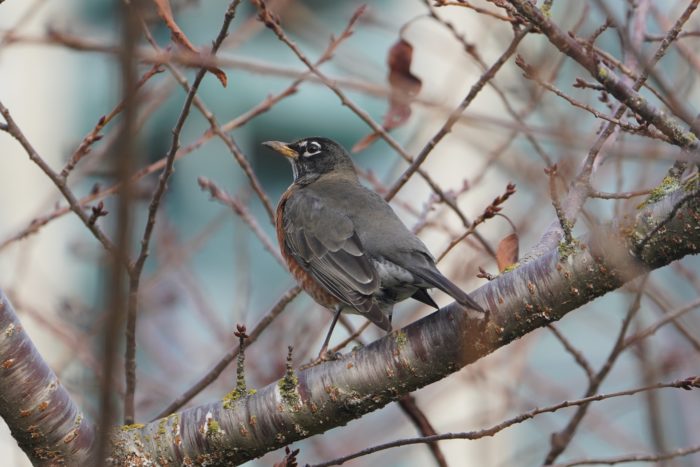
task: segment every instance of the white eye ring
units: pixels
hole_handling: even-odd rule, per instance
[[[303,155],[305,157],[314,156],[312,155],[318,154],[321,150],[321,145],[315,141],[311,141],[306,145],[306,149]]]

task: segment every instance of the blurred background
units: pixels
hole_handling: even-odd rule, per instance
[[[261,234],[277,246],[268,213],[227,146],[211,132],[208,120],[194,108],[182,132],[180,153],[161,209],[141,284],[138,328],[136,419],[148,422],[206,373],[238,342],[233,333],[237,323],[252,328],[295,283],[260,240]],[[0,133],[0,287],[8,294],[38,348],[89,416],[96,419],[109,266],[103,248],[67,206],[57,189],[8,134]],[[512,57],[469,106],[422,167],[444,192],[454,197],[465,219],[474,220],[511,181],[519,188],[502,210],[516,227],[521,252],[528,252],[555,218],[544,168],[557,162],[563,187],[572,179],[599,132],[603,121],[523,77]],[[0,3],[0,98],[43,159],[59,173],[102,116],[109,114],[121,99],[121,73],[114,49],[120,47],[120,2],[101,0],[10,0]],[[372,2],[321,69],[360,108],[379,123],[389,110],[388,51],[401,38],[413,46],[411,73],[420,80],[420,90],[410,104],[411,116],[390,134],[414,157],[435,134],[481,76],[506,51],[514,34],[505,12],[484,1],[437,7],[428,1],[384,0]],[[244,154],[273,205],[293,179],[288,163],[259,145],[262,141],[327,136],[351,148],[373,131],[336,94],[313,77],[296,55],[256,18],[255,6],[242,2],[219,54],[219,64],[229,78],[227,88],[209,73],[197,94]],[[589,380],[551,329],[541,329],[451,376],[415,393],[416,402],[438,433],[483,429],[524,411],[583,396]],[[561,460],[667,451],[700,443],[696,420],[700,403],[696,394],[670,390],[605,401],[591,408]],[[620,355],[597,392],[617,391],[698,374],[700,321],[692,312]],[[292,345],[297,367],[317,355],[331,315],[301,293],[246,351],[248,387],[262,387],[283,375],[287,345]],[[135,181],[138,199],[132,243],[141,239],[148,203],[160,170],[157,165],[169,150],[174,126],[186,94],[167,69],[149,78],[139,92],[137,162],[149,172]],[[549,436],[569,422],[571,409],[521,423],[490,438],[440,443],[448,465],[540,465],[549,448]],[[661,140],[622,132],[606,145],[594,178],[595,189],[606,192],[645,190],[659,184],[677,151]],[[558,2],[551,9],[556,23],[585,39],[596,33],[611,11],[622,24],[642,24],[641,52],[648,56],[688,2],[608,2],[609,13],[590,2]],[[574,311],[556,326],[596,371],[604,364],[640,284],[634,283]],[[286,0],[268,2],[287,34],[313,63],[342,33],[361,1]],[[296,444],[303,464],[324,461],[374,444],[419,434],[396,403],[356,421]],[[391,203],[409,227],[414,228],[437,257],[465,228],[461,219],[439,199],[423,178],[414,175]],[[116,200],[108,191],[116,182],[114,147],[121,117],[115,116],[69,176],[69,186],[78,198],[94,195],[88,208],[102,201],[108,214],[97,222],[111,235],[115,230]],[[642,291],[641,306],[629,332],[640,331],[699,295],[699,260],[688,258],[652,274]],[[469,292],[485,282],[477,268],[499,274],[492,252],[513,227],[499,216],[478,227],[481,242],[471,235],[440,261],[441,271]],[[612,115],[610,98],[591,88],[571,86],[579,76],[591,82],[581,68],[559,54],[540,34],[527,35],[517,52],[546,79],[582,103]],[[657,68],[682,102],[698,102],[697,37],[690,33],[673,46]],[[215,37],[228,4],[222,1],[172,0],[174,19],[194,45],[206,49]],[[353,154],[365,184],[384,193],[408,165],[381,139]],[[590,199],[574,234],[586,234],[588,223],[607,222],[632,212],[643,199]],[[435,465],[435,457],[425,445],[413,445],[360,458],[347,465]],[[218,379],[190,401],[187,406],[222,398],[235,384],[235,367],[229,364]],[[177,51],[167,27],[152,6],[145,10],[144,25],[160,48]],[[0,440],[2,465],[30,465],[5,427]],[[601,32],[595,45],[624,62],[620,36],[628,31],[610,29]],[[242,216],[200,188],[198,178],[206,177],[244,208]],[[403,326],[431,311],[417,303],[404,302],[394,315],[394,326]],[[346,328],[337,327],[332,343],[339,343],[365,321],[352,315]],[[691,466],[700,462],[698,455],[672,460],[668,465]],[[275,451],[249,465],[270,465],[283,456]],[[360,337],[366,344],[383,334],[372,325]],[[137,45],[144,56],[156,53],[143,37]],[[175,65],[191,82],[197,70]],[[694,16],[683,30],[698,31],[699,21]],[[640,23],[633,23],[641,3],[646,9]],[[433,294],[439,305],[448,304],[448,296]],[[121,372],[115,390],[124,393]],[[140,77],[152,67],[142,62]],[[257,235],[245,217],[260,227]]]

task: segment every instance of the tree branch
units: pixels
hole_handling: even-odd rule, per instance
[[[455,303],[340,359],[295,372],[243,399],[229,397],[167,416],[146,425],[125,426],[113,433],[111,458],[118,466],[139,459],[164,459],[179,463],[194,459],[211,464],[242,463],[286,444],[323,432],[378,409],[412,391],[435,382],[533,330],[557,320],[587,302],[618,287],[651,268],[659,268],[679,258],[700,252],[700,180],[695,176],[674,191],[642,209],[634,226],[602,232],[582,243],[580,249],[568,253],[564,262],[556,249],[488,283],[472,295],[491,310],[488,322],[482,315],[462,309]],[[96,449],[93,426],[86,421],[24,332],[6,298],[0,293],[0,359],[4,378],[0,378],[0,413],[22,448],[38,464],[65,460],[72,464],[85,462]],[[630,254],[640,242],[645,242],[638,259]],[[651,227],[663,224],[663,230]]]
[[[11,305],[2,291],[0,291],[0,395],[0,415],[10,428],[13,436],[34,465],[81,464],[88,460],[90,454],[96,447],[95,427],[87,421],[77,405],[41,356],[20,323]]]
[[[648,270],[660,267],[684,256],[700,252],[700,182],[695,177],[680,188],[640,211],[635,225],[603,229],[562,258],[558,250],[554,250],[488,283],[473,293],[474,298],[490,309],[490,320],[453,304],[342,358],[294,373],[238,401],[229,398],[192,408],[137,428],[116,433],[116,459],[151,458],[156,453],[175,462],[196,458],[214,464],[243,462],[290,443],[323,432],[378,409],[412,391],[439,380],[531,331],[557,320],[587,302],[617,288]],[[639,259],[629,254],[646,236],[651,224],[664,224],[644,246]]]
[[[691,132],[686,131],[681,124],[654,106],[650,102],[629,86],[612,70],[592,54],[588,53],[583,46],[548,19],[546,15],[533,4],[526,0],[509,0],[510,4],[514,6],[520,14],[540,30],[547,38],[555,46],[564,54],[572,58],[582,66],[619,101],[624,104],[652,124],[671,140],[673,144],[688,150],[697,151],[698,147],[698,138]]]
[[[599,394],[572,401],[566,401],[547,407],[533,409],[488,428],[476,431],[455,433],[448,433],[437,435],[403,439],[370,447],[349,455],[308,467],[328,467],[334,465],[340,465],[350,460],[384,450],[402,446],[447,440],[462,439],[474,440],[492,436],[505,429],[528,420],[545,413],[552,413],[565,408],[581,406],[593,402],[632,395],[644,392],[648,393],[665,388],[678,388],[688,390],[699,387],[698,377],[689,377],[689,378],[668,383],[662,383],[629,390],[606,394]],[[679,450],[673,457],[682,455]],[[684,453],[696,452],[683,450]]]
[[[226,465],[245,462],[286,444],[321,433],[380,408],[410,392],[435,382],[522,336],[563,317],[571,311],[651,269],[659,268],[683,256],[700,252],[700,178],[696,175],[674,190],[648,200],[631,225],[607,227],[586,240],[582,239],[562,253],[557,248],[491,281],[473,293],[474,298],[490,309],[490,319],[453,304],[340,359],[286,374],[284,378],[240,399],[227,395],[222,400],[191,408],[144,425],[125,426],[112,434],[111,460],[120,466],[130,462],[158,459],[178,463],[193,461],[197,464]],[[81,463],[95,453],[94,428],[85,422],[78,409],[22,331],[12,309],[2,295],[0,310],[0,365],[4,378],[0,378],[0,414],[7,422],[21,447],[39,464],[65,458],[71,464]]]
[[[179,463],[197,458],[197,463],[224,464],[245,462],[286,444],[323,432],[378,409],[412,391],[435,382],[533,330],[557,320],[587,302],[616,288],[651,268],[659,268],[679,258],[700,252],[700,179],[696,176],[665,196],[644,207],[633,226],[609,228],[580,243],[576,251],[568,251],[564,260],[557,249],[493,280],[473,293],[474,298],[490,308],[489,321],[480,314],[462,309],[455,303],[340,359],[288,374],[282,379],[240,400],[227,395],[220,401],[198,406],[144,425],[127,426],[113,432],[111,460],[121,465],[133,460],[164,459]],[[95,451],[94,428],[86,423],[75,404],[32,345],[3,295],[0,302],[0,359],[4,378],[0,378],[0,415],[5,419],[21,447],[39,464],[56,459],[66,459],[73,463],[83,462]],[[56,426],[45,433],[39,431],[39,426]],[[639,250],[638,259],[629,253]]]

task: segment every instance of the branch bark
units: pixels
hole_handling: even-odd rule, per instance
[[[0,290],[0,415],[10,427],[13,436],[21,448],[35,465],[84,464],[96,447],[95,428],[86,419],[73,399],[44,360],[23,328],[6,296]]]

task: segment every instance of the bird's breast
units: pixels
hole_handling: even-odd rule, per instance
[[[338,300],[316,281],[302,265],[298,263],[294,257],[289,252],[285,243],[284,220],[283,220],[285,205],[287,201],[297,188],[296,186],[291,186],[282,197],[277,208],[276,217],[276,232],[280,251],[287,266],[290,272],[303,290],[313,298],[316,302],[325,307],[332,308],[338,303]]]

